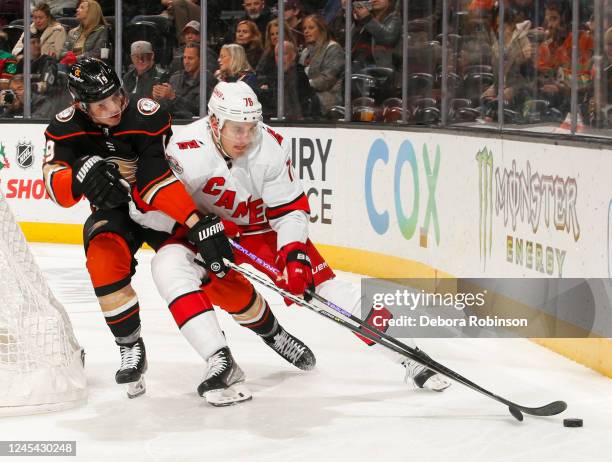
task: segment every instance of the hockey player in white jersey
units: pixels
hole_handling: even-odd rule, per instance
[[[214,89],[208,105],[209,115],[188,125],[171,139],[166,148],[167,159],[175,174],[184,184],[200,211],[217,215],[224,221],[228,234],[239,234],[241,245],[264,260],[275,263],[286,277],[279,281],[272,272],[268,274],[278,285],[297,295],[304,295],[305,289],[314,287],[317,293],[356,315],[360,314],[361,293],[358,287],[338,279],[308,237],[309,205],[300,181],[294,174],[287,142],[261,121],[261,105],[251,88],[242,82],[229,83],[221,82]],[[154,278],[163,297],[167,286],[181,286],[181,282],[166,274],[164,268],[182,266],[186,272],[193,271],[193,259],[197,254],[183,246],[180,251],[162,248],[152,261]],[[451,383],[440,375],[401,355],[374,345],[397,363],[405,367],[406,380],[418,387],[442,392]],[[225,291],[211,297],[213,303],[222,302],[230,295]],[[235,263],[250,262],[240,254],[235,254]],[[147,216],[133,217],[142,221]],[[409,345],[417,347],[411,339]],[[153,222],[146,226],[155,227]]]

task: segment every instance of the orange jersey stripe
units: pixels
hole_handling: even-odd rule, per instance
[[[158,191],[153,198],[151,205],[156,209],[162,211],[181,224],[185,224],[185,222],[192,214],[197,213],[197,208],[191,197],[187,192],[182,184],[178,180],[166,186],[165,186]]]
[[[52,197],[55,197],[56,202],[61,206],[66,208],[71,207],[77,203],[78,203],[82,196],[75,198],[72,193],[72,170],[69,168],[51,173],[52,177],[51,178],[50,187],[53,191],[48,191]]]

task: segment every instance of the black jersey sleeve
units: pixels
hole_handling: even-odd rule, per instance
[[[170,169],[165,156],[165,148],[172,134],[172,119],[169,113],[156,102],[147,98],[142,98],[136,104],[134,135],[138,137],[136,149],[138,153],[136,184],[137,194],[140,199],[153,208],[163,211],[182,224],[191,215],[196,212],[195,204],[180,182],[174,175]]]
[[[87,127],[80,123],[81,114],[73,107],[69,107],[55,116],[45,130],[46,141],[43,162],[43,176],[47,191],[52,200],[64,207],[69,207],[77,203],[80,197],[74,197],[72,193],[72,166],[76,159],[84,155],[83,139],[90,134]]]

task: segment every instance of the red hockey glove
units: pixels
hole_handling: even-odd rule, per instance
[[[280,270],[284,272],[286,283],[281,283],[286,290],[296,295],[304,295],[304,299],[308,301],[312,298],[305,294],[306,289],[314,290],[314,283],[311,264],[310,260],[306,252],[306,244],[299,242],[293,242],[280,249],[277,264]]]
[[[225,235],[229,238],[235,240],[233,241],[238,241],[240,237],[240,229],[238,225],[231,221],[222,219],[223,220],[221,220],[223,224],[225,229],[224,228]]]

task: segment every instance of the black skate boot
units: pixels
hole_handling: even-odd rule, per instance
[[[141,337],[133,346],[120,346],[121,362],[121,367],[116,373],[115,379],[117,384],[128,384],[128,398],[134,398],[143,394],[146,390],[144,380],[144,374],[147,369],[147,364],[145,346]]]
[[[284,328],[280,327],[278,333],[269,337],[262,337],[265,343],[269,346],[287,361],[302,370],[308,371],[313,369],[316,364],[316,358],[313,352],[301,341],[284,330]]]
[[[243,385],[245,378],[245,374],[235,361],[228,347],[224,347],[208,358],[208,368],[203,380],[197,388],[198,394],[206,399],[209,404],[216,406],[227,406],[251,399],[252,395],[248,389]]]

